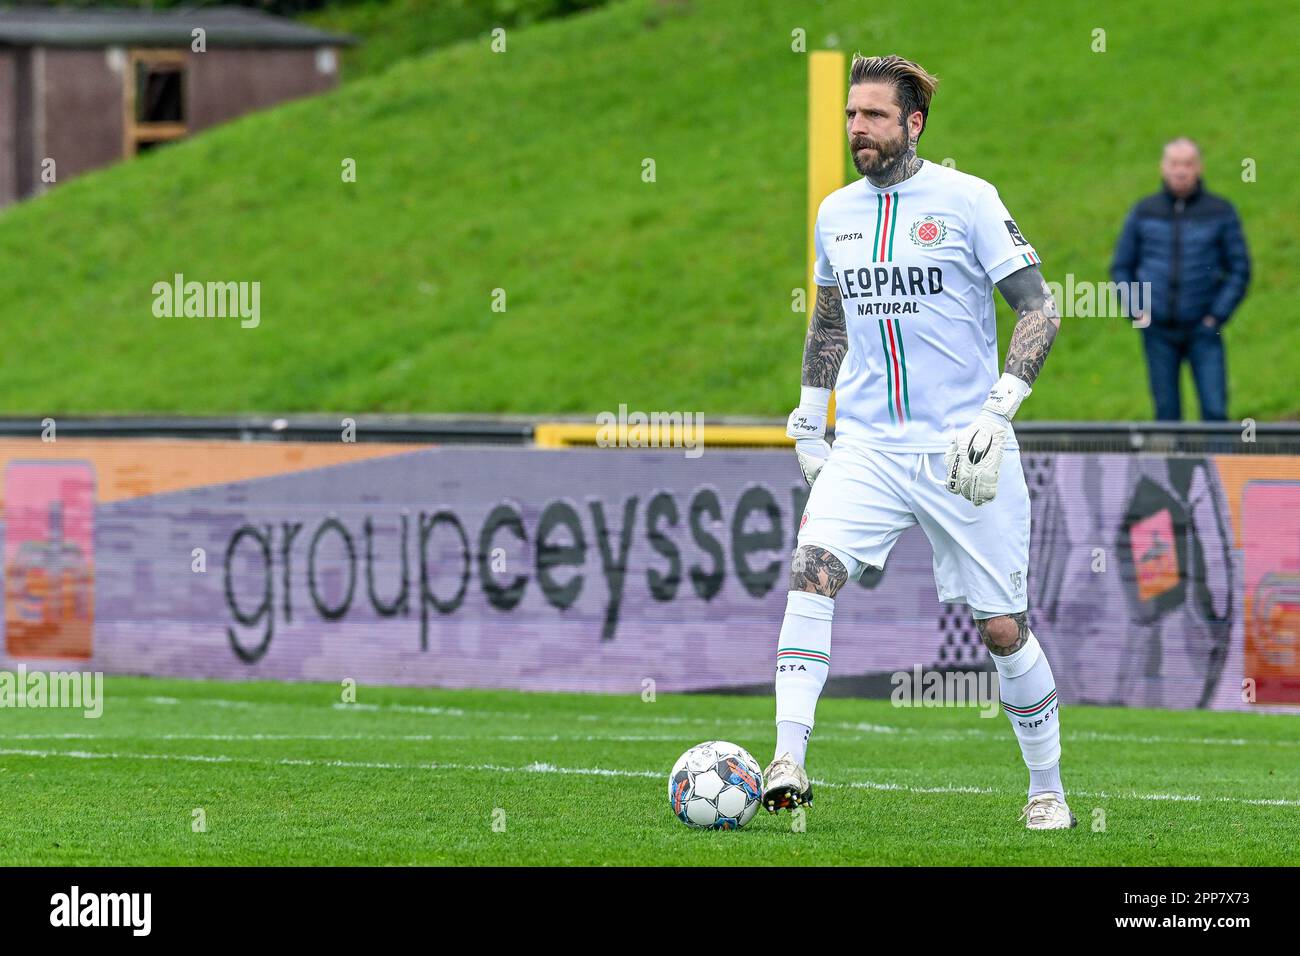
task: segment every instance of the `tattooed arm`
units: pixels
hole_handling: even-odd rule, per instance
[[[1032,265],[1014,272],[997,283],[997,288],[1018,316],[1008,349],[1004,370],[1031,387],[1034,383],[1053,344],[1060,325],[1059,312],[1049,289],[1042,277],[1038,266]]]
[[[848,348],[847,328],[839,286],[818,286],[815,310],[806,335],[802,368],[800,405],[791,413],[787,423],[787,436],[794,439],[799,464],[810,487],[830,454],[830,447],[824,437],[830,397]]]
[[[833,389],[848,346],[847,328],[840,289],[836,286],[818,286],[814,315],[809,325],[805,341],[801,385]]]
[[[1059,328],[1059,312],[1037,265],[1018,270],[997,283],[997,287],[1018,317],[1009,346],[1003,375],[993,386],[975,421],[957,434],[945,458],[948,490],[969,500],[977,507],[996,498],[1005,437],[1016,411],[1036,380]]]

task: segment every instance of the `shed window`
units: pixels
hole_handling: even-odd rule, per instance
[[[136,123],[184,123],[184,114],[182,88],[183,76],[183,66],[176,64],[154,64],[146,62],[138,62],[137,70]]]
[[[125,76],[126,96],[124,151],[127,156],[132,156],[161,144],[180,139],[187,135],[186,52],[178,50],[159,49],[149,50],[137,49],[131,51],[129,57],[130,67]]]

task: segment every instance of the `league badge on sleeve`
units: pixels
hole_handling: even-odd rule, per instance
[[[1005,225],[1015,246],[1025,246],[1029,245],[1028,241],[1024,238],[1014,220],[1006,220]]]

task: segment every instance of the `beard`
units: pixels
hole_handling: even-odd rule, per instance
[[[897,138],[884,141],[878,141],[864,137],[854,139],[851,143],[851,152],[854,165],[860,175],[868,177],[877,177],[897,167],[909,155],[909,144],[905,129],[901,130]],[[863,147],[872,147],[875,151],[875,156],[858,152]]]

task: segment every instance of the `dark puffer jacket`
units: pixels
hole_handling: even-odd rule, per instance
[[[1195,191],[1185,199],[1176,199],[1167,188],[1136,203],[1126,219],[1111,267],[1111,277],[1116,283],[1151,282],[1151,314],[1153,323],[1171,325],[1198,322],[1210,314],[1221,324],[1228,320],[1245,295],[1250,276],[1250,262],[1241,224],[1235,209],[1227,200],[1204,191],[1199,181]]]

